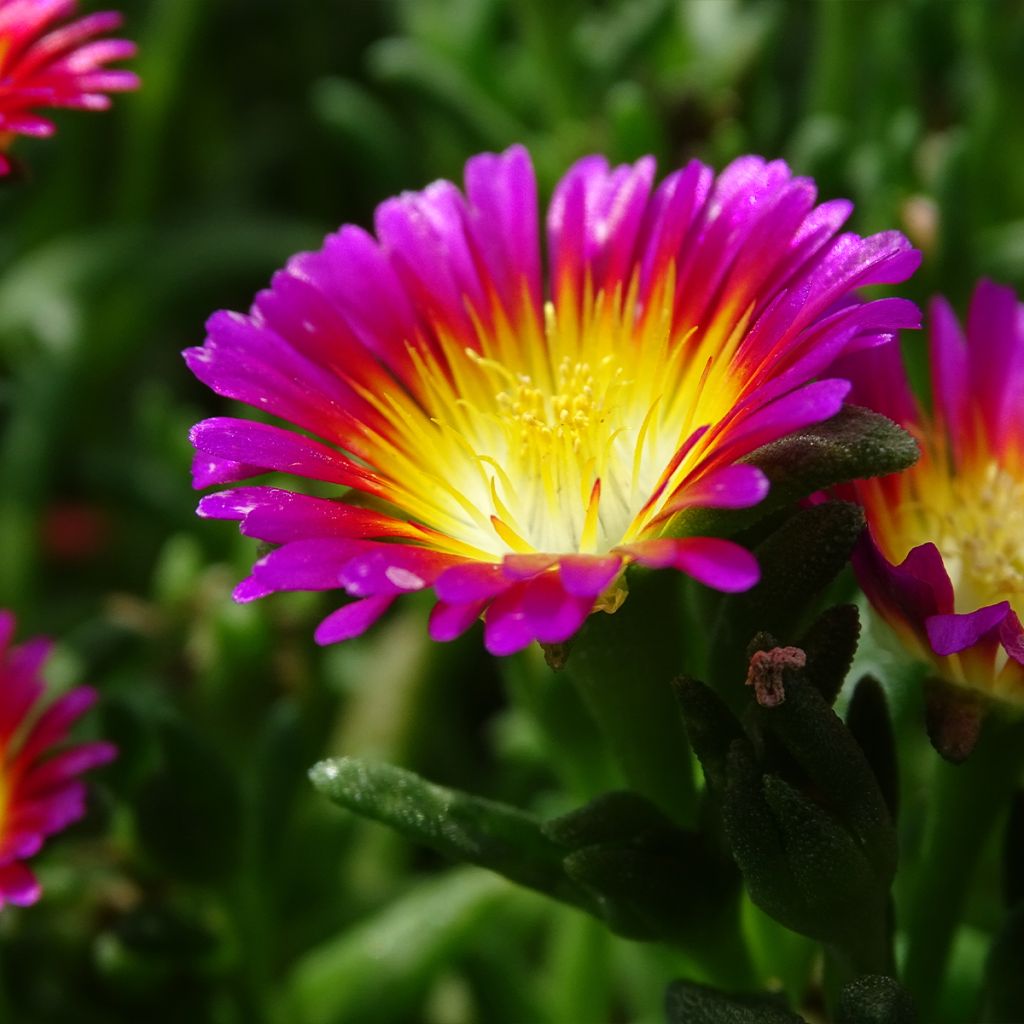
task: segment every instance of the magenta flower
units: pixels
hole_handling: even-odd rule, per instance
[[[947,302],[936,298],[930,308],[932,411],[927,413],[912,396],[896,346],[862,353],[843,362],[854,383],[854,399],[890,416],[917,437],[922,455],[916,466],[898,475],[857,482],[854,490],[865,509],[870,531],[854,557],[859,579],[873,605],[917,657],[930,664],[941,679],[1012,701],[1024,702],[1024,637],[1020,617],[1024,612],[1024,310],[1010,289],[984,281],[978,284],[970,307],[965,338]]]
[[[133,57],[136,51],[135,43],[118,39],[98,38],[120,26],[122,17],[116,12],[98,12],[54,28],[55,23],[74,14],[77,0],[0,0],[0,176],[10,173],[11,163],[3,154],[17,135],[50,136],[56,129],[52,122],[34,112],[41,107],[103,110],[111,106],[107,93],[138,88],[139,78],[132,72],[107,68],[108,63]]]
[[[50,642],[39,637],[13,648],[9,646],[16,623],[11,613],[0,610],[0,904],[28,905],[38,900],[41,889],[26,861],[40,850],[46,838],[84,816],[86,787],[79,777],[84,771],[112,760],[117,752],[109,743],[95,742],[70,746],[64,745],[70,727],[96,700],[96,692],[87,686],[73,689],[43,709],[44,684],[40,670],[50,650]]]
[[[195,486],[232,483],[270,470],[317,482],[316,497],[281,486],[246,486],[202,499],[200,516],[239,520],[243,534],[279,546],[257,562],[234,596],[243,602],[282,590],[344,589],[354,599],[321,622],[315,638],[326,644],[361,634],[403,593],[432,587],[438,599],[429,624],[434,639],[451,640],[483,615],[486,647],[498,655],[569,638],[595,608],[613,612],[624,596],[623,568],[631,563],[680,571],[723,591],[742,591],[758,581],[758,567],[750,552],[724,539],[673,536],[673,519],[687,507],[745,507],[761,502],[769,486],[761,471],[738,461],[759,446],[837,413],[849,388],[843,379],[813,379],[841,352],[878,342],[919,319],[915,306],[901,299],[861,302],[852,288],[906,279],[919,259],[900,234],[836,234],[852,208],[843,200],[817,205],[813,183],[753,156],[735,161],[719,176],[695,161],[654,187],[654,160],[613,168],[597,155],[578,161],[558,184],[547,212],[547,257],[542,256],[536,181],[523,147],[469,160],[464,194],[446,180],[387,201],[376,210],[376,237],[346,225],[318,251],[293,257],[247,314],[214,314],[205,345],[185,353],[192,372],[218,393],[273,415],[287,426],[232,418],[208,419],[193,429]]]

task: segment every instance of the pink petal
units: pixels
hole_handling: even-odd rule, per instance
[[[314,634],[315,643],[326,645],[344,641],[361,635],[379,620],[395,600],[392,595],[381,595],[354,601],[338,609],[326,617],[319,625]]]
[[[0,867],[0,907],[5,903],[9,903],[19,906],[28,906],[34,904],[40,898],[42,891],[41,887],[32,871],[20,862],[15,862]]]
[[[467,631],[480,617],[487,605],[487,601],[480,601],[463,604],[450,604],[438,600],[431,612],[429,622],[429,634],[435,641],[445,642],[453,640]]]
[[[439,576],[434,585],[434,590],[442,601],[453,604],[463,604],[490,599],[509,587],[511,582],[505,574],[502,564],[467,562],[447,569]]]
[[[663,538],[626,545],[621,549],[634,557],[637,562],[652,568],[676,568],[710,587],[726,592],[740,592],[748,590],[759,582],[760,571],[754,554],[739,545],[723,539],[694,537],[690,538]]]
[[[947,614],[933,615],[926,620],[925,625],[929,641],[935,653],[944,656],[955,654],[973,646],[999,628],[1011,612],[1010,603],[1005,601],[981,608],[969,614]]]
[[[562,556],[559,560],[559,572],[562,584],[568,594],[581,597],[597,598],[612,581],[621,569],[623,562],[621,556],[613,554],[608,556],[588,555],[572,555]]]

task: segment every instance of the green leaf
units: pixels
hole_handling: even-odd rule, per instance
[[[834,704],[855,656],[860,634],[859,614],[856,605],[849,604],[835,606],[824,611],[797,643],[806,652],[807,662],[802,675],[816,687],[829,705]]]
[[[732,854],[742,874],[751,899],[766,913],[795,930],[805,933],[808,927],[804,915],[803,901],[771,810],[765,798],[762,775],[749,742],[740,739],[731,745],[725,765],[725,785],[721,802],[724,828]]]
[[[910,996],[893,978],[883,975],[866,975],[846,985],[840,992],[837,1010],[837,1024],[916,1024],[917,1014]]]
[[[829,502],[798,510],[755,548],[762,575],[761,582],[749,591],[728,596],[721,600],[711,649],[713,661],[711,681],[724,692],[735,687],[747,674],[747,645],[758,632],[773,634],[784,644],[794,644],[819,595],[844,567],[864,526],[864,513],[858,506],[845,502]]]
[[[679,830],[653,803],[635,792],[624,790],[604,793],[583,807],[542,824],[542,831],[559,845],[573,850],[596,844],[634,840],[638,837],[678,834]]]
[[[673,685],[683,718],[688,736],[710,786],[720,792],[725,785],[726,777],[726,764],[730,747],[737,740],[745,738],[739,723],[719,697],[708,687],[696,679],[682,677],[674,681]]]
[[[817,491],[854,480],[898,472],[914,464],[919,454],[917,444],[907,432],[884,416],[854,405],[846,405],[835,417],[757,449],[741,461],[759,467],[769,479],[771,488],[765,500],[749,509],[731,510],[692,509],[682,513],[673,520],[672,532],[678,535],[732,535],[771,513],[787,507]]]
[[[669,851],[650,850],[629,846],[589,846],[565,857],[565,868],[571,878],[591,891],[600,903],[607,923],[617,934],[640,940],[680,941],[707,936],[710,922],[731,904],[734,891],[732,877],[703,850],[697,837],[693,836],[685,847]]]
[[[873,771],[857,741],[815,688],[800,678],[791,678],[787,685],[785,702],[771,708],[757,707],[758,722],[778,738],[820,791],[838,817],[860,842],[877,875],[887,886],[895,870],[897,854],[895,833],[889,813]]]
[[[472,943],[476,934],[494,926],[494,914],[511,895],[508,885],[494,876],[471,869],[458,869],[420,884],[376,914],[302,956],[286,981],[277,1019],[312,1024],[351,1024],[415,1019],[416,1006],[435,971]]]
[[[435,785],[410,772],[395,766],[348,757],[321,761],[309,771],[314,786],[340,806],[392,827],[406,838],[426,845],[455,860],[468,862],[494,871],[511,880],[586,909],[592,909],[592,901],[566,877],[562,864],[564,849],[542,832],[540,820],[516,808]]]
[[[858,682],[847,710],[846,723],[848,729],[857,741],[871,766],[892,819],[897,819],[899,800],[899,768],[895,737],[884,690],[874,677],[867,675]]]
[[[863,927],[865,914],[872,919],[878,917],[878,908],[886,901],[888,886],[881,886],[853,837],[824,810],[805,797],[779,776],[767,775],[764,781],[765,797],[774,814],[775,821],[805,909],[805,925],[798,930],[824,941],[842,942],[857,933]]]
[[[675,981],[668,988],[666,999],[666,1012],[668,1024],[806,1024],[803,1018],[791,1012],[771,998],[755,996],[727,995],[709,987],[686,981]]]

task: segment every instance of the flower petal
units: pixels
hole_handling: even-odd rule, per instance
[[[381,618],[395,600],[393,595],[379,595],[354,601],[341,607],[326,617],[319,625],[313,635],[317,644],[326,645],[344,641],[361,635]]]

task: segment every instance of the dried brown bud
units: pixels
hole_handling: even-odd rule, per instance
[[[773,707],[785,701],[784,674],[785,669],[800,669],[806,665],[806,653],[799,647],[774,647],[769,650],[755,651],[750,660],[746,684],[754,687],[756,698],[759,704],[765,707]]]

